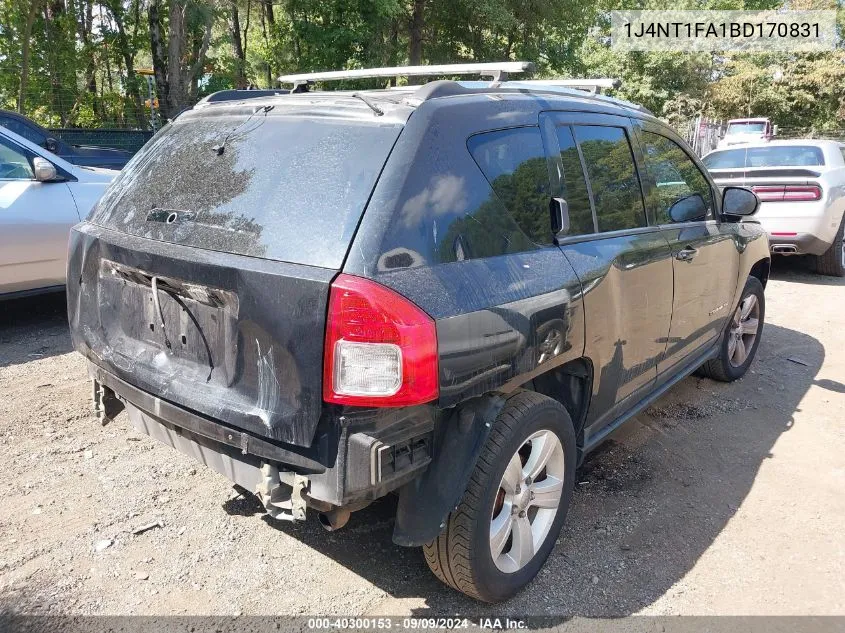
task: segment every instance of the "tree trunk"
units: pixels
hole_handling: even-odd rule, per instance
[[[165,55],[165,46],[161,14],[162,0],[150,0],[148,8],[148,20],[153,67],[159,108],[162,117],[166,119],[170,116],[169,102],[168,61]]]
[[[172,0],[170,3],[167,58],[168,78],[168,90],[166,97],[169,118],[179,113],[185,107],[189,88],[184,75],[181,71],[182,62],[187,46],[186,20],[187,0]]]
[[[146,117],[140,90],[134,67],[135,56],[133,48],[130,44],[125,30],[124,11],[122,0],[111,0],[107,5],[115,24],[117,31],[117,44],[126,69],[126,93],[130,100],[132,108],[132,117],[138,127],[146,127]],[[135,0],[137,6],[139,0]]]
[[[267,88],[273,88],[274,84],[273,70],[271,62],[271,56],[270,52],[271,48],[271,36],[273,32],[274,18],[272,4],[271,0],[262,0],[261,5],[261,22],[265,48],[267,52],[265,60],[266,65],[265,69],[266,75]]]
[[[245,73],[245,52],[242,40],[238,6],[236,0],[232,0],[231,7],[230,33],[232,40],[232,50],[235,61],[235,87],[238,89],[246,89],[247,83]]]
[[[417,65],[421,64],[422,58],[422,51],[424,20],[425,0],[413,0],[412,5],[412,13],[409,28],[409,65]]]
[[[171,0],[168,18],[167,49],[166,65],[161,63],[164,58],[164,48],[160,18],[160,13],[156,12],[157,21],[150,20],[151,40],[155,49],[156,42],[160,47],[160,61],[155,69],[159,102],[162,114],[168,118],[172,118],[192,103],[196,96],[198,79],[202,74],[208,47],[210,43],[213,20],[213,14],[208,14],[200,37],[195,27],[191,29],[187,19],[187,11],[190,0]],[[159,87],[159,68],[165,70],[163,86]],[[150,0],[150,12],[155,5],[160,9],[161,0]],[[153,54],[154,64],[157,55]]]
[[[26,93],[28,85],[30,65],[30,47],[33,24],[41,3],[41,0],[30,0],[31,2],[22,38],[21,72],[17,105],[18,113],[25,114],[25,105]]]

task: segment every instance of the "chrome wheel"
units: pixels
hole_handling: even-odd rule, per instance
[[[558,512],[563,492],[565,472],[565,460],[563,447],[557,435],[547,429],[531,434],[511,458],[500,483],[491,517],[490,532],[490,550],[497,569],[506,573],[516,572],[528,564],[547,537]]]
[[[758,333],[760,308],[756,295],[750,294],[741,301],[733,316],[728,334],[728,359],[733,367],[739,367],[744,364],[752,350]]]

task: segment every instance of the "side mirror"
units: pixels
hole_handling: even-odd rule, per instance
[[[669,209],[669,216],[673,222],[678,223],[696,221],[705,219],[707,214],[707,207],[702,195],[695,193],[681,198],[671,205]]]
[[[49,137],[45,140],[44,145],[45,149],[51,152],[56,153],[59,148],[59,143],[55,138]]]
[[[561,234],[567,234],[570,228],[570,221],[568,209],[568,204],[565,199],[556,197],[550,199],[549,207],[550,213],[552,233],[556,237]]]
[[[724,188],[722,196],[722,211],[723,215],[732,216],[748,216],[752,215],[758,210],[760,202],[757,196],[749,189],[741,187],[729,186]]]
[[[773,125],[772,128],[772,136],[777,136],[778,132],[778,125]]]
[[[48,182],[56,180],[58,175],[55,166],[49,161],[41,157],[35,157],[33,160],[33,164],[35,180],[41,182]]]

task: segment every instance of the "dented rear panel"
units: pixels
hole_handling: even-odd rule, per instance
[[[87,221],[72,231],[68,269],[69,318],[75,347],[94,363],[133,386],[157,397],[249,433],[300,446],[311,446],[322,411],[322,369],[326,308],[330,283],[344,263],[351,240],[376,181],[407,118],[407,109],[398,106],[380,117],[358,98],[303,97],[259,100],[193,109],[169,124],[135,156],[96,205]]]
[[[335,270],[186,247],[127,235],[84,222],[72,231],[68,267],[68,295],[69,317],[74,346],[94,363],[135,386],[161,398],[248,432],[301,446],[311,445],[322,409],[322,356],[327,296]]]

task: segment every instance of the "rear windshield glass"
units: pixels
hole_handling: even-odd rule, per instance
[[[788,146],[773,146],[736,149],[713,152],[703,159],[704,164],[710,169],[723,169],[753,167],[795,166],[820,166],[824,165],[823,151],[819,147],[790,145]]]
[[[761,133],[765,132],[766,122],[737,122],[735,123],[730,123],[727,130],[727,134],[742,134]]]
[[[93,223],[143,237],[219,251],[339,269],[361,214],[401,127],[397,123],[381,124],[360,119],[282,114],[258,110],[253,116],[237,114],[179,118],[159,134],[127,165],[94,209],[90,218]]]

